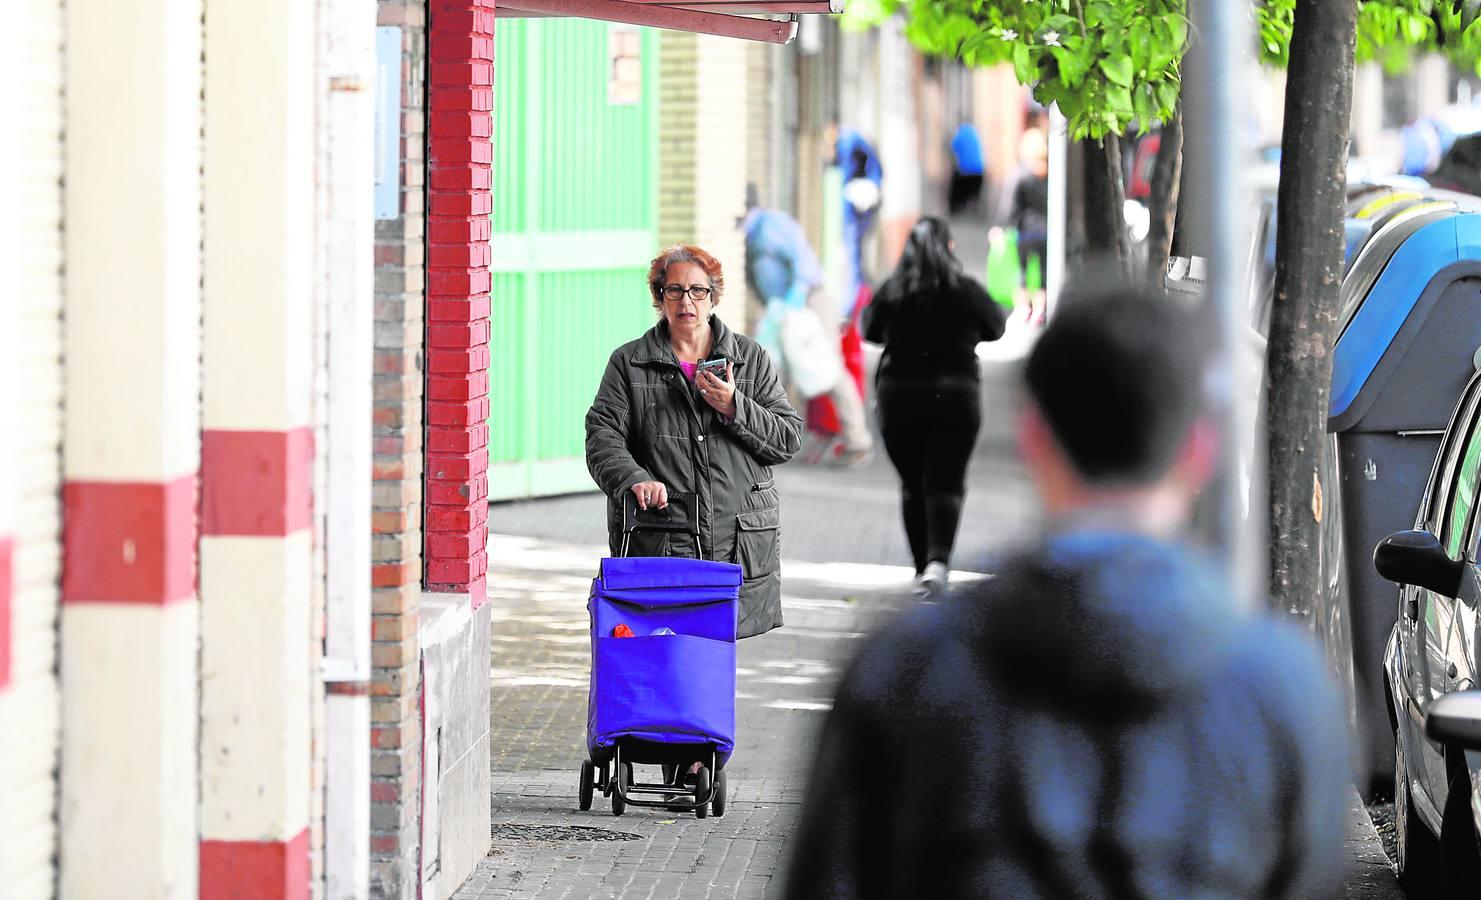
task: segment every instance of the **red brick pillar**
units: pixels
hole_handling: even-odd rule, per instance
[[[488,388],[490,288],[490,243],[494,22],[494,0],[434,0],[429,5],[427,288],[426,468],[424,537],[425,589],[470,594],[475,609],[486,598],[487,542]]]

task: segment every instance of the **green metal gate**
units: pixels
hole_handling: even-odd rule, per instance
[[[640,334],[655,321],[644,285],[647,263],[656,252],[657,59],[658,39],[651,30],[582,20],[503,19],[497,29],[492,231],[492,327],[490,373],[489,498],[497,500],[595,489],[584,464],[584,418],[611,350]]]

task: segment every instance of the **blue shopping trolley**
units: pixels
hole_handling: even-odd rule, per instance
[[[589,810],[597,786],[611,799],[613,815],[622,815],[628,804],[691,810],[700,818],[724,815],[726,794],[725,766],[734,749],[737,617],[742,568],[732,563],[673,557],[628,557],[631,534],[643,531],[681,533],[691,537],[702,558],[694,494],[672,496],[666,509],[639,510],[630,494],[624,506],[622,557],[602,559],[589,599],[592,650],[587,733],[588,760],[582,762],[579,786],[579,809]],[[634,780],[634,764],[661,766],[662,782],[647,783]],[[614,636],[623,625],[633,636]],[[695,775],[687,774],[696,762],[701,766]]]

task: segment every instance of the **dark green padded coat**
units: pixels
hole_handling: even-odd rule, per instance
[[[788,402],[780,377],[760,344],[729,329],[718,317],[711,316],[713,357],[732,360],[737,413],[728,424],[705,402],[683,374],[672,351],[666,322],[661,321],[641,337],[618,348],[611,356],[586,419],[586,459],[591,476],[608,497],[609,545],[614,556],[622,547],[622,505],[633,484],[650,480],[662,482],[670,492],[695,493],[704,558],[739,563],[745,570],[739,610],[739,637],[755,636],[781,625],[779,507],[771,467],[787,461],[800,450],[802,419]],[[696,556],[692,535],[641,533],[633,536],[629,556]]]

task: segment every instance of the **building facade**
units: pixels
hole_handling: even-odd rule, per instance
[[[840,105],[844,35],[820,21],[786,49],[732,40],[784,41],[796,25],[616,2],[594,8],[619,22],[520,20],[521,9],[570,14],[566,0],[520,0],[519,9],[496,11],[491,0],[27,0],[0,37],[0,100],[28,124],[0,147],[1,181],[0,296],[0,462],[13,477],[0,480],[0,732],[12,736],[0,772],[0,885],[6,898],[436,898],[449,896],[488,850],[490,606],[487,602],[489,498],[588,488],[577,428],[605,354],[654,320],[643,282],[647,262],[664,243],[699,242],[728,262],[727,319],[743,329],[745,183],[802,219],[828,257],[837,225],[822,134]],[[905,144],[889,144],[901,193],[886,203],[894,216],[914,215]]]

